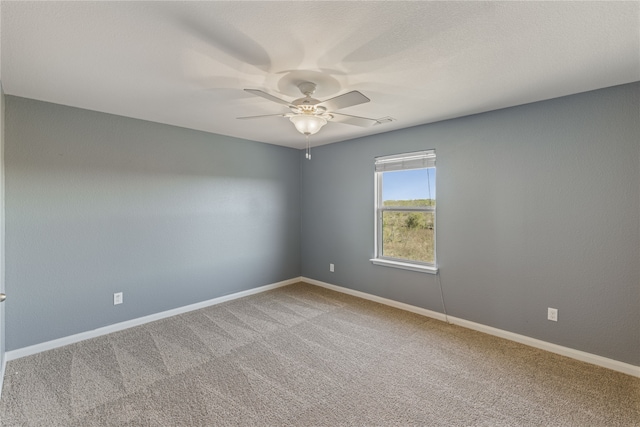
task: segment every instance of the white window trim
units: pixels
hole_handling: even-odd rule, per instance
[[[438,266],[423,265],[415,263],[411,263],[402,261],[397,261],[389,259],[383,258],[374,258],[370,259],[373,264],[383,266],[397,268],[407,270],[432,274],[438,274]]]
[[[374,173],[375,177],[374,190],[375,191],[374,222],[374,258],[370,259],[373,264],[383,266],[425,273],[434,274],[438,274],[437,255],[435,252],[437,220],[435,223],[434,234],[434,264],[429,264],[403,259],[398,259],[381,256],[381,250],[382,228],[378,226],[382,220],[381,215],[385,210],[428,211],[434,212],[434,219],[436,214],[437,204],[435,208],[428,209],[404,208],[397,208],[387,209],[381,208],[382,202],[381,198],[382,174],[384,171],[397,170],[422,169],[424,167],[401,168],[395,169],[379,170],[377,166]],[[415,162],[414,159],[422,157],[431,158],[435,158],[435,150],[428,150],[420,152],[403,154],[376,158],[376,163],[394,163],[395,159],[408,159]],[[435,167],[435,160],[431,160],[434,164],[430,167]]]

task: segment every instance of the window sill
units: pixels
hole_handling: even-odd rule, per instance
[[[377,265],[390,267],[420,272],[431,274],[438,274],[438,267],[435,267],[405,262],[388,260],[386,259],[375,258],[370,260],[373,264]]]

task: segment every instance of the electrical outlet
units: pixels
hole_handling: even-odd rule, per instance
[[[558,320],[558,309],[554,308],[548,308],[548,320],[557,322]]]
[[[331,262],[329,266],[329,271],[332,272],[334,272],[335,271],[334,266],[333,262],[332,264]]]
[[[114,293],[113,298],[113,304],[115,305],[122,304],[123,302],[123,293],[121,292],[117,292],[119,293]]]

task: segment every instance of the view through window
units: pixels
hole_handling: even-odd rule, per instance
[[[436,263],[435,226],[436,216],[436,183],[435,150],[376,158],[376,225],[377,237],[376,258],[394,260],[428,266],[435,267]]]

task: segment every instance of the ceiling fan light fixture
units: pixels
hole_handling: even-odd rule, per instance
[[[312,115],[301,114],[290,117],[290,121],[294,124],[297,130],[301,133],[305,135],[312,135],[318,132],[323,126],[327,124],[327,120],[323,117]]]

